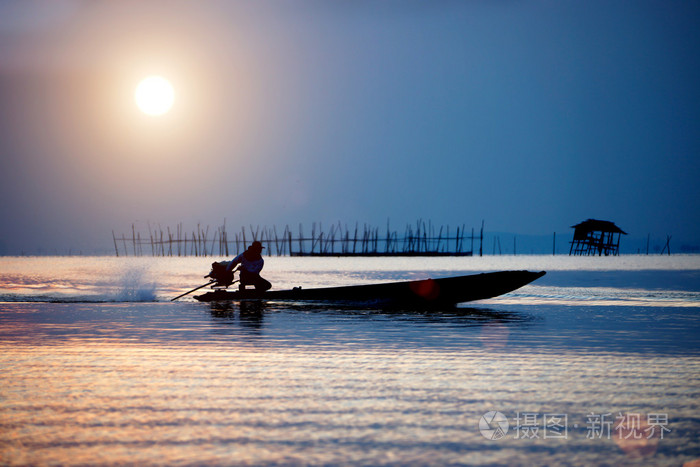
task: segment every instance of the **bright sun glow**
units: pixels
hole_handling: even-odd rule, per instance
[[[170,83],[165,79],[159,76],[149,76],[140,82],[135,91],[135,100],[140,110],[149,115],[156,116],[161,115],[169,111],[173,104],[174,100],[174,90]]]

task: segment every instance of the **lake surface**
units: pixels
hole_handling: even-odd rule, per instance
[[[547,276],[511,294],[446,310],[384,310],[324,305],[265,303],[204,304],[187,297],[172,303],[170,299],[205,282],[212,258],[150,258],[70,257],[0,258],[0,465],[240,465],[454,465],[680,465],[700,459],[700,256],[585,258],[526,256],[467,258],[266,258],[264,275],[277,288],[347,285],[514,269],[547,270]]]

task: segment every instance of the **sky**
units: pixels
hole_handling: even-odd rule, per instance
[[[0,2],[0,254],[110,250],[114,232],[147,231],[147,224],[195,229],[196,224],[238,226],[310,226],[314,222],[385,226],[388,219],[397,231],[421,218],[435,225],[465,226],[526,235],[572,235],[571,226],[588,218],[610,220],[635,237],[673,235],[675,244],[700,245],[700,3],[689,1],[346,1],[140,1],[25,0]],[[135,86],[149,74],[169,79],[176,95],[172,109],[158,118],[141,113],[134,101]]]

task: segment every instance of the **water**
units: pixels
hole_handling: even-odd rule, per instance
[[[522,256],[473,258],[267,258],[265,275],[277,288],[345,285],[509,269],[548,270],[546,277],[506,296],[437,311],[387,311],[339,306],[271,303],[203,304],[186,297],[174,303],[168,300],[204,282],[210,260],[195,258],[0,258],[0,465],[110,465],[114,464],[221,465],[255,464],[432,465],[459,464],[680,465],[700,458],[700,256],[589,258]]]

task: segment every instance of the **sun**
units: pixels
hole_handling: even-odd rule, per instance
[[[170,110],[174,102],[174,90],[169,81],[160,76],[149,76],[141,81],[136,88],[135,93],[135,101],[140,110],[146,114],[153,116],[163,115]]]

